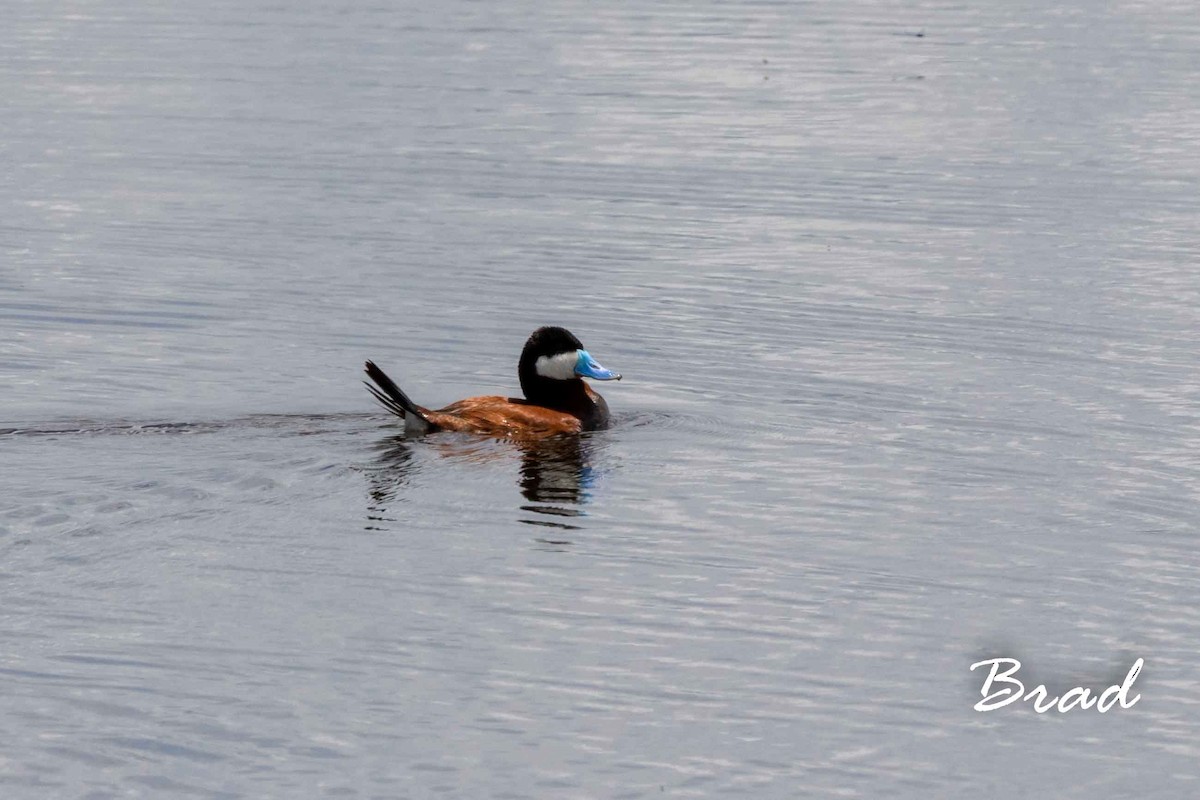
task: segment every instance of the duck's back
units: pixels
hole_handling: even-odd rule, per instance
[[[580,432],[583,428],[580,418],[568,413],[530,404],[522,400],[493,396],[479,396],[458,401],[438,410],[422,410],[428,420],[435,426],[446,430],[504,436],[537,437]]]

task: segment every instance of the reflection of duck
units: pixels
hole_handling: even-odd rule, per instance
[[[517,480],[520,492],[526,503],[519,506],[520,510],[537,514],[544,518],[519,518],[524,523],[576,530],[578,525],[568,524],[563,518],[584,517],[583,505],[589,502],[594,479],[593,456],[602,441],[585,434],[581,436],[562,436],[538,440],[518,439],[507,441],[484,440],[453,437],[417,441],[401,435],[387,437],[378,444],[379,454],[373,466],[362,470],[369,480],[369,497],[367,515],[371,530],[381,523],[395,522],[388,510],[401,500],[415,477],[423,469],[421,451],[443,458],[474,463],[511,462],[515,445],[521,456]]]
[[[381,454],[377,460],[377,468],[363,470],[369,481],[369,501],[367,511],[368,529],[378,529],[374,523],[395,521],[386,515],[389,507],[396,498],[400,490],[408,485],[414,468],[411,444],[402,436],[392,436],[380,443]]]
[[[555,517],[580,517],[586,515],[581,506],[589,501],[594,476],[591,459],[594,442],[590,437],[561,437],[543,441],[523,442],[518,445],[522,452],[520,483],[522,495],[532,504],[521,506],[523,510]],[[562,522],[522,519],[523,522],[566,528],[577,528]]]
[[[600,380],[620,380],[620,375],[604,368],[593,359],[577,338],[562,327],[543,327],[534,332],[526,342],[519,361],[518,372],[524,399],[484,396],[465,399],[438,410],[432,410],[416,405],[374,362],[366,361],[366,373],[376,385],[367,384],[369,390],[388,410],[405,420],[406,431],[422,433],[429,431],[446,430],[519,438],[534,438],[573,433],[607,427],[609,410],[603,398],[583,381],[584,377]]]

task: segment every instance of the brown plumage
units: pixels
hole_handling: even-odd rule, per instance
[[[531,404],[523,400],[498,396],[479,396],[458,401],[438,410],[428,410],[417,406],[427,421],[437,429],[505,436],[534,438],[562,434],[578,433],[584,430],[582,418],[569,413]],[[585,391],[593,401],[597,399],[603,404],[603,399],[588,386]]]

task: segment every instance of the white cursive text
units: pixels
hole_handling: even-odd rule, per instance
[[[1100,713],[1105,713],[1117,703],[1123,708],[1131,708],[1141,697],[1140,693],[1130,699],[1129,693],[1144,664],[1144,658],[1137,659],[1121,684],[1109,686],[1099,697],[1093,697],[1090,689],[1079,687],[1072,688],[1059,697],[1050,697],[1045,685],[1040,685],[1026,694],[1024,684],[1013,676],[1021,667],[1020,660],[1009,658],[993,658],[971,664],[971,671],[982,666],[990,666],[990,670],[981,690],[982,700],[973,705],[975,710],[985,712],[1001,708],[1020,699],[1032,700],[1034,709],[1039,715],[1055,707],[1062,714],[1076,707],[1087,709],[1096,706]],[[1002,666],[1009,667],[1001,673]]]

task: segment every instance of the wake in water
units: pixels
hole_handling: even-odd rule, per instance
[[[335,421],[360,420],[369,419],[374,415],[359,413],[337,414],[263,414],[224,420],[181,422],[160,421],[142,422],[123,420],[67,420],[16,426],[0,427],[0,437],[95,435],[183,435],[218,432],[237,428],[267,428],[290,429],[295,436],[322,432],[329,427],[320,424]]]

